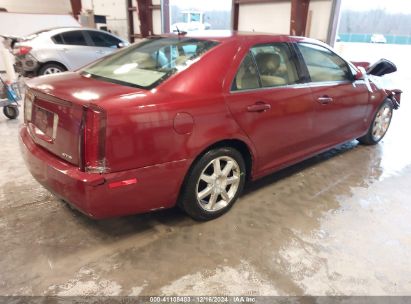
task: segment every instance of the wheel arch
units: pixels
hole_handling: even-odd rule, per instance
[[[185,175],[180,187],[178,196],[176,204],[178,205],[180,204],[181,196],[185,187],[187,183],[187,179],[193,167],[199,159],[209,151],[217,148],[228,147],[233,148],[239,151],[243,157],[246,167],[246,182],[252,179],[253,170],[255,166],[255,157],[252,148],[243,140],[236,138],[232,138],[228,139],[222,139],[210,144],[205,148],[201,150],[193,160],[190,165]]]
[[[67,68],[67,66],[60,62],[55,60],[50,60],[43,63],[40,63],[40,64],[37,70],[37,75],[39,72],[45,65],[50,64],[54,64],[62,66],[66,71],[70,70]]]
[[[246,180],[251,179],[253,166],[254,162],[254,157],[252,151],[248,145],[243,141],[239,139],[224,139],[214,143],[210,145],[206,148],[195,158],[190,167],[191,168],[197,160],[201,158],[205,154],[209,151],[217,148],[228,147],[233,148],[239,151],[243,157],[244,161],[246,165]]]

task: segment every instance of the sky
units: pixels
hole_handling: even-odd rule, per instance
[[[383,9],[390,13],[398,13],[411,14],[411,0],[342,0],[342,9],[345,10],[361,10],[361,11],[373,9]]]

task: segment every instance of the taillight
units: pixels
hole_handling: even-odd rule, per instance
[[[26,123],[32,120],[32,111],[34,99],[34,95],[28,89],[25,94],[24,109],[24,120]]]
[[[20,56],[25,55],[29,53],[31,51],[32,47],[28,46],[20,46],[16,47],[13,51],[14,55]]]
[[[104,110],[94,105],[91,105],[84,108],[83,122],[84,124],[83,128],[82,153],[82,162],[84,171],[92,173],[103,173],[107,171],[106,165],[105,152],[106,123],[106,114]]]

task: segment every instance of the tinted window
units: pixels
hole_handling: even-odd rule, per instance
[[[107,47],[116,48],[121,41],[121,40],[118,39],[110,35],[101,32],[93,31],[87,31],[90,36],[95,46],[102,47]]]
[[[256,65],[255,66],[254,60],[251,53],[248,53],[241,64],[239,68],[235,78],[232,86],[232,90],[242,90],[260,88],[259,81]]]
[[[352,80],[352,75],[349,68],[347,64],[344,60],[334,53],[328,49],[324,47],[312,44],[299,43],[298,46],[301,52],[308,69],[312,82],[337,81]]]
[[[52,37],[52,40],[57,44],[64,44],[64,42],[61,36],[62,35],[56,35]]]
[[[83,73],[92,77],[120,84],[145,88],[150,88],[154,87],[172,75],[184,70],[199,59],[206,52],[217,44],[217,42],[206,40],[190,38],[174,37],[155,38],[148,39],[140,43],[124,49],[117,52],[113,55],[107,57],[102,60],[90,65],[83,69]]]
[[[71,32],[66,32],[59,35],[61,37],[63,44],[70,45],[81,45],[86,46],[87,44],[86,40],[82,32],[83,31],[69,31]]]
[[[294,62],[291,58],[291,53],[287,44],[283,43],[275,43],[277,44],[264,45],[253,47],[251,51],[255,58],[257,65],[261,81],[263,87],[270,87],[294,84],[299,80],[296,67]]]

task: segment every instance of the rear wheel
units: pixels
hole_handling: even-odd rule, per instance
[[[40,68],[38,74],[41,75],[46,75],[59,73],[63,72],[67,70],[63,65],[56,63],[46,63]]]
[[[3,108],[3,112],[6,117],[10,119],[16,119],[18,117],[19,113],[19,111],[17,107],[15,106],[6,106],[4,107]]]
[[[229,147],[225,147],[207,151],[194,165],[187,176],[184,189],[180,198],[179,204],[182,209],[194,219],[203,221],[213,219],[219,217],[230,209],[241,193],[245,182],[245,164],[241,153],[234,149]]]
[[[366,135],[358,139],[360,143],[368,145],[373,145],[379,143],[385,135],[390,125],[393,113],[393,108],[392,104],[390,100],[385,100],[380,107],[375,116]]]

